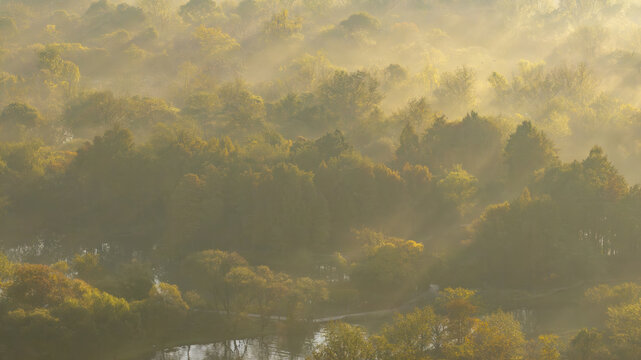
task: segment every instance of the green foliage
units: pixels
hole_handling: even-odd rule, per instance
[[[51,271],[48,267],[43,265],[23,264],[15,268],[12,279],[6,288],[7,296],[14,301],[25,306],[32,308],[52,306],[56,306],[62,304],[67,296],[78,296],[78,289],[77,284],[68,279],[61,273]]]
[[[637,302],[631,304],[614,307],[608,309],[608,318],[606,323],[608,329],[611,333],[614,347],[618,353],[620,353],[622,358],[635,358],[641,355],[641,346],[639,346],[641,337],[641,302]]]
[[[610,307],[614,307],[631,304],[637,301],[641,296],[641,288],[639,285],[632,283],[625,283],[614,286],[611,286],[603,284],[588,289],[585,293],[585,299],[588,304],[595,307],[598,312],[605,315]]]
[[[211,0],[189,0],[188,2],[180,6],[178,13],[184,21],[188,23],[197,25],[206,23],[213,15],[217,14],[220,10],[217,5],[215,1]]]
[[[558,162],[558,155],[551,142],[544,134],[533,127],[532,123],[528,121],[524,121],[510,137],[505,148],[505,159],[508,173],[510,178],[516,181],[532,176],[533,172],[539,169],[553,165]]]
[[[471,112],[459,122],[448,122],[442,117],[437,117],[431,127],[427,129],[423,137],[417,140],[416,130],[409,122],[402,132],[400,146],[397,151],[397,161],[400,165],[405,163],[426,165],[435,172],[446,173],[459,165],[464,169],[485,182],[497,178],[501,170],[502,145],[500,129],[493,120],[479,116],[476,112]]]
[[[400,123],[404,123],[420,130],[425,128],[431,118],[433,111],[430,104],[427,101],[425,97],[411,99],[406,106],[394,114],[394,120]]]
[[[147,129],[157,123],[171,123],[175,121],[177,111],[161,99],[135,97],[127,98],[117,98],[110,92],[93,92],[83,94],[68,103],[63,116],[64,124],[77,136],[81,137],[95,133],[96,130],[105,131],[116,125],[128,127],[135,131],[141,129]]]
[[[610,359],[612,355],[610,353],[607,347],[603,334],[593,329],[591,330],[587,329],[583,329],[570,341],[568,352],[568,358],[571,360],[601,360]]]
[[[487,317],[476,324],[473,331],[468,335],[462,348],[466,358],[473,360],[478,360],[490,358],[500,360],[516,360],[521,358],[524,352],[525,342],[520,325],[510,314],[499,312]]]
[[[443,321],[439,316],[435,314],[431,308],[427,307],[423,309],[416,309],[412,312],[404,315],[397,315],[393,323],[385,325],[380,335],[372,339],[376,349],[376,358],[381,359],[399,360],[403,359],[410,360],[417,360],[430,359],[441,355],[444,349],[445,343],[445,327]]]
[[[437,302],[438,310],[446,316],[448,331],[447,336],[457,344],[463,344],[465,338],[472,330],[474,323],[473,316],[479,311],[478,300],[475,291],[462,288],[447,288],[440,292],[437,298]]]
[[[72,265],[73,271],[77,273],[78,278],[79,278],[90,283],[94,282],[102,276],[103,269],[100,266],[100,257],[96,254],[87,253],[82,255],[76,255],[73,260]]]
[[[353,155],[344,155],[331,159],[326,163],[322,164],[318,170],[315,179],[318,187],[327,200],[333,228],[348,228],[354,223],[358,224],[369,225],[382,219],[391,209],[395,209],[399,204],[403,188],[403,182],[398,172],[392,170],[381,164],[376,165],[355,154]]]
[[[272,272],[267,266],[252,267],[238,254],[225,252],[218,250],[207,250],[188,256],[181,265],[181,279],[190,289],[194,289],[213,305],[217,309],[224,312],[229,316],[235,316],[247,312],[254,312],[260,314],[263,322],[270,316],[276,314],[282,315],[287,314],[290,318],[305,320],[312,319],[317,306],[328,299],[327,284],[323,281],[303,277],[294,279],[283,273]]]
[[[320,86],[318,92],[319,101],[334,118],[337,124],[342,126],[350,121],[361,119],[369,115],[382,99],[382,95],[380,94],[378,81],[367,72],[361,71],[350,73],[341,70],[335,72],[333,76]]]
[[[9,261],[9,260],[4,253],[0,253],[0,286],[5,281],[11,278],[13,274],[14,264]]]
[[[0,114],[0,129],[2,132],[2,138],[6,141],[25,140],[30,136],[42,136],[45,121],[37,109],[27,104],[21,103],[12,103],[7,105]]]
[[[378,335],[367,335],[360,328],[342,323],[332,323],[326,328],[326,343],[317,346],[310,359],[407,359],[411,360],[444,359],[560,359],[560,353],[558,349],[558,338],[554,336],[542,335],[528,347],[518,322],[509,314],[500,311],[483,317],[471,319],[472,327],[460,344],[448,335],[451,331],[451,327],[445,319],[435,314],[429,306],[403,315],[397,315],[393,322],[384,326]],[[462,293],[463,288],[456,291]]]
[[[244,83],[238,81],[223,85],[217,93],[221,103],[221,107],[219,115],[219,121],[223,129],[226,133],[238,136],[256,133],[264,129],[264,123],[265,111],[263,99],[259,96],[252,94]]]
[[[409,121],[403,129],[400,138],[400,145],[396,151],[396,156],[399,162],[403,162],[412,164],[416,163],[420,163],[421,156],[419,138],[417,134],[413,125]]]
[[[438,189],[442,192],[446,199],[453,203],[463,212],[465,206],[469,206],[470,202],[472,202],[478,191],[477,185],[478,181],[474,176],[472,176],[459,166],[450,172],[442,179],[437,184]]]
[[[434,92],[436,99],[443,108],[453,111],[458,114],[468,111],[475,108],[477,101],[475,90],[475,71],[467,67],[461,67],[452,72],[447,72],[441,75],[438,88]]]
[[[313,355],[307,359],[316,360],[340,360],[345,359],[364,360],[371,359],[374,352],[372,346],[365,337],[364,331],[358,327],[352,326],[348,324],[340,323],[331,323],[326,330],[326,340],[324,345],[314,351]]]
[[[598,146],[592,149],[589,156],[582,162],[550,167],[540,175],[532,186],[532,195],[527,188],[520,197],[508,204],[490,206],[477,223],[475,231],[476,244],[469,249],[485,254],[478,256],[476,266],[487,273],[477,275],[504,285],[519,286],[550,286],[556,283],[568,283],[581,279],[592,278],[602,272],[604,266],[616,257],[616,248],[631,241],[624,237],[615,240],[615,234],[624,229],[614,221],[610,221],[611,215],[617,213],[617,204],[628,194],[628,186]],[[493,260],[501,258],[499,262]]]
[[[367,13],[357,13],[351,15],[346,19],[339,23],[339,27],[345,31],[349,33],[360,32],[374,32],[378,30],[381,26],[380,21],[371,15]]]
[[[364,247],[365,257],[356,264],[352,270],[352,276],[355,286],[371,294],[380,293],[381,289],[386,294],[397,293],[411,290],[416,286],[418,279],[417,270],[423,249],[423,245],[411,240],[387,237],[381,234],[366,229],[357,234],[365,243]]]
[[[328,329],[328,342],[312,356],[319,359],[639,359],[638,285],[613,283],[615,279],[631,279],[639,275],[641,199],[638,166],[641,156],[638,93],[641,38],[637,24],[641,6],[633,0],[455,0],[345,0],[141,1],[23,0],[0,2],[0,247],[15,263],[0,255],[0,359],[53,359],[120,358],[152,345],[157,349],[204,333],[220,339],[253,335],[253,319],[268,336],[272,316],[310,323],[317,317],[382,309],[402,309],[430,300],[432,285],[470,287],[481,293],[528,292],[526,307],[547,315],[548,298],[599,280],[613,285],[590,288],[579,308],[584,323],[600,329],[580,331],[564,353],[560,338],[547,334],[526,342],[510,315],[480,313],[476,291],[447,287],[429,308],[402,315],[376,335],[337,323]],[[522,307],[520,295],[506,303],[491,304],[510,309]]]
[[[0,352],[3,356],[31,359],[54,358],[82,359],[87,353],[114,354],[114,349],[130,346],[135,338],[140,339],[144,338],[153,342],[161,341],[174,331],[180,331],[180,324],[186,321],[188,308],[176,286],[163,283],[154,286],[143,301],[130,304],[124,299],[118,298],[94,288],[80,280],[69,278],[53,268],[43,265],[19,264],[11,274],[2,298],[3,311],[0,315],[1,320],[0,331],[3,340]]]
[[[239,46],[236,40],[228,34],[217,28],[207,27],[204,25],[200,25],[193,34],[193,36],[200,46],[200,50],[203,55],[209,57],[214,57],[222,55],[230,51],[235,49]]]
[[[553,335],[540,335],[534,340],[530,341],[528,352],[532,354],[530,358],[537,360],[561,360],[560,343],[559,336]]]
[[[43,121],[42,117],[36,109],[27,104],[21,103],[12,103],[5,107],[0,115],[0,121],[6,126],[15,125],[27,127],[33,127]]]
[[[302,23],[301,19],[297,18],[291,19],[287,10],[283,10],[283,11],[274,15],[269,22],[266,23],[264,31],[265,37],[269,40],[274,40],[285,39],[295,37],[301,37]]]

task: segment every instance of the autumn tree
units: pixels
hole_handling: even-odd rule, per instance
[[[289,13],[286,9],[278,13],[273,15],[271,19],[264,25],[264,35],[268,41],[287,39],[297,37],[302,37],[301,33],[302,27],[302,22],[300,18],[294,18],[290,17]]]
[[[514,181],[522,183],[525,178],[532,176],[533,172],[537,170],[554,164],[558,162],[558,156],[551,142],[544,133],[538,130],[528,121],[524,121],[509,138],[505,148],[505,160],[509,178]]]
[[[477,313],[479,309],[477,296],[475,291],[462,288],[447,288],[439,293],[437,300],[437,309],[447,318],[447,337],[452,341],[459,345],[463,343],[470,332],[474,324],[474,320],[473,316]]]
[[[512,315],[502,312],[498,312],[489,316],[475,324],[474,329],[466,338],[462,348],[466,358],[474,360],[494,359],[499,360],[514,360],[521,359],[524,353],[525,347],[525,340],[519,323],[514,319]]]
[[[364,330],[358,327],[343,323],[331,323],[326,330],[326,340],[324,345],[315,350],[313,354],[307,359],[314,360],[340,360],[344,359],[363,360],[368,360],[373,358],[374,354],[373,348],[366,338]]]
[[[414,311],[404,315],[397,315],[393,323],[385,326],[380,335],[373,338],[372,340],[375,346],[377,359],[404,360],[419,360],[435,358],[443,355],[443,351],[447,340],[445,334],[445,325],[442,318],[434,313],[430,307],[426,307],[422,309],[415,309]]]
[[[366,237],[364,246],[365,258],[356,263],[352,271],[352,277],[357,287],[369,294],[373,294],[385,289],[384,293],[414,292],[418,279],[417,269],[423,250],[423,245],[414,241],[390,237],[364,229],[359,236]]]
[[[457,114],[473,109],[476,105],[477,101],[475,90],[476,73],[473,69],[466,67],[461,67],[452,72],[443,73],[440,77],[439,86],[434,91],[434,95],[441,106],[452,111]]]

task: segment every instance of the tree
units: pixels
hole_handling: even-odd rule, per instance
[[[327,282],[320,280],[314,280],[307,277],[303,277],[295,280],[290,293],[289,306],[290,316],[295,319],[305,320],[311,323],[312,322],[316,311],[319,305],[328,300],[329,294],[327,287]]]
[[[604,360],[612,358],[605,341],[603,334],[594,329],[583,329],[569,342],[568,357],[569,360]]]
[[[373,358],[374,352],[372,345],[368,342],[362,329],[358,327],[343,323],[330,323],[326,330],[324,344],[314,350],[313,354],[307,359],[312,360],[343,360],[347,359],[354,360],[369,360]]]
[[[400,123],[405,123],[412,126],[420,132],[424,130],[430,118],[433,114],[432,108],[425,97],[411,99],[404,108],[401,109],[393,115],[394,120]]]
[[[60,49],[54,45],[48,45],[45,49],[39,52],[38,55],[39,65],[51,82],[49,85],[54,87],[59,85],[60,87],[64,89],[64,94],[68,99],[77,93],[80,80],[80,72],[78,66],[72,62],[62,58]]]
[[[447,174],[447,175],[438,182],[437,187],[447,201],[451,202],[461,213],[465,213],[469,207],[473,204],[478,191],[478,180],[473,176],[459,166],[458,166]]]
[[[148,298],[137,304],[137,309],[141,315],[141,321],[145,330],[148,331],[154,340],[163,343],[185,330],[186,322],[186,315],[189,307],[183,299],[180,291],[176,285],[168,284],[162,282],[154,285],[150,290]]]
[[[475,86],[476,76],[474,71],[467,67],[460,67],[454,72],[446,72],[441,75],[438,88],[434,91],[434,95],[441,106],[451,111],[455,114],[458,114],[469,110],[475,106],[477,101],[475,91]]]
[[[258,279],[253,270],[248,266],[239,266],[232,268],[224,277],[226,291],[229,298],[229,303],[233,305],[234,312],[245,312],[250,309],[250,305],[254,298]]]
[[[4,108],[0,114],[0,128],[2,131],[2,137],[4,141],[14,142],[22,140],[29,135],[33,136],[36,129],[44,124],[44,120],[38,110],[28,104],[22,103],[11,103]]]
[[[64,276],[64,274],[52,270],[44,265],[22,264],[15,267],[11,281],[6,289],[7,295],[10,299],[23,306],[34,308],[38,307],[55,306],[59,305],[69,296],[76,295],[78,290],[73,282]]]
[[[447,288],[439,293],[437,300],[437,305],[440,312],[446,316],[447,320],[447,334],[449,338],[459,345],[463,343],[470,332],[474,324],[473,316],[478,312],[479,308],[476,302],[478,302],[475,291],[462,288]]]
[[[261,315],[262,319],[262,326],[265,327],[269,320],[269,316],[282,310],[287,298],[292,290],[292,280],[286,273],[275,273],[266,266],[259,266],[255,268],[256,279],[254,285],[255,288],[253,293],[254,301],[254,305],[257,313]]]
[[[186,174],[180,181],[171,196],[168,207],[168,220],[166,234],[169,251],[177,257],[182,253],[187,253],[199,250],[197,242],[199,241],[206,217],[204,199],[206,195],[205,187],[207,183],[197,175],[193,174]],[[214,218],[209,221],[217,220]]]
[[[235,39],[228,34],[217,28],[211,27],[207,27],[204,25],[200,25],[194,32],[193,36],[199,43],[201,52],[204,56],[217,58],[226,53],[239,47],[239,45]]]
[[[294,143],[290,149],[290,153],[293,161],[300,168],[310,171],[316,170],[321,163],[351,152],[353,149],[352,145],[347,142],[344,135],[340,130],[328,133],[313,141],[305,139],[299,139]]]
[[[301,33],[302,27],[302,22],[300,18],[291,18],[287,10],[286,9],[276,14],[264,25],[264,35],[267,40],[281,40],[296,37],[302,37]]]
[[[397,315],[393,323],[385,326],[382,331],[380,336],[376,336],[372,340],[375,345],[377,359],[402,360],[422,360],[426,359],[439,358],[442,354],[446,342],[444,329],[445,325],[442,318],[434,313],[430,307],[426,307],[422,309],[416,309],[412,312],[404,315]]]
[[[139,334],[139,330],[140,320],[138,316],[132,309],[127,301],[96,289],[90,288],[83,294],[81,306],[88,310],[91,321],[90,328],[95,329],[95,341],[97,345],[97,351],[106,352],[117,347],[118,345],[128,341],[128,339]],[[63,322],[75,320],[73,312],[60,317]],[[60,314],[70,310],[70,312],[81,311],[85,309],[73,309],[74,305],[70,304],[71,309],[63,308]],[[72,329],[80,324],[75,325],[72,323],[67,325]],[[66,319],[67,315],[71,319]]]
[[[1,289],[3,283],[12,277],[15,266],[12,262],[10,262],[6,255],[4,253],[0,252],[0,287]]]
[[[439,115],[421,139],[421,160],[435,173],[446,173],[460,165],[483,183],[498,179],[502,171],[502,154],[503,148],[501,131],[495,122],[491,119],[480,116],[475,112],[470,112],[459,122],[447,122],[445,118]]]
[[[370,74],[363,71],[358,71],[350,73],[338,69],[328,81],[321,85],[318,91],[319,100],[336,119],[336,124],[343,126],[348,126],[354,122],[365,117],[371,113],[373,109],[377,107],[382,99],[379,89],[379,82]]]
[[[463,346],[463,352],[468,360],[484,360],[488,359],[499,360],[516,360],[521,359],[524,353],[525,340],[522,333],[520,325],[511,315],[503,312],[498,312],[478,321],[473,330],[465,339]]]
[[[591,150],[587,158],[582,162],[582,166],[585,173],[589,180],[590,185],[598,189],[598,195],[604,199],[611,201],[619,200],[625,196],[628,192],[629,188],[625,180],[611,162],[609,161],[602,148],[598,146],[594,146]]]
[[[122,264],[118,269],[115,276],[116,276],[117,281],[114,289],[108,289],[108,291],[114,295],[125,298],[129,301],[142,300],[148,296],[149,292],[154,285],[154,278],[151,266],[151,264],[140,262],[142,261],[132,260],[131,262]]]
[[[555,335],[539,335],[538,337],[530,342],[528,350],[528,359],[537,360],[561,360],[560,344],[559,337]]]
[[[632,304],[636,302],[641,296],[641,286],[633,283],[625,283],[614,286],[603,284],[590,288],[586,291],[584,297],[591,310],[594,310],[599,318],[606,317],[608,308]]]
[[[95,131],[103,131],[110,127],[123,122],[126,116],[126,111],[123,103],[116,98],[111,92],[92,92],[88,93],[84,93],[67,104],[63,116],[63,123],[71,129],[76,136],[84,136],[93,135]]]
[[[284,75],[287,81],[290,91],[295,92],[311,92],[317,88],[321,84],[325,83],[334,73],[336,68],[321,51],[315,54],[305,54],[295,59],[288,65],[284,69]],[[287,96],[292,96],[295,94],[291,94]]]
[[[78,150],[77,154],[69,164],[61,182],[56,185],[61,196],[55,200],[64,215],[58,212],[51,214],[56,219],[57,229],[66,235],[63,244],[68,249],[75,253],[82,250],[108,252],[114,255],[127,256],[134,250],[150,249],[152,238],[156,239],[160,218],[161,210],[154,201],[157,182],[152,177],[151,159],[144,154],[135,146],[132,133],[119,127],[115,127],[102,135],[95,137],[92,143],[87,142]]]
[[[284,163],[280,163],[254,180],[250,189],[252,196],[248,201],[245,213],[249,217],[241,217],[242,233],[246,243],[253,253],[270,254],[291,254],[298,251],[324,248],[329,237],[329,216],[326,202],[314,183],[314,178],[312,173],[300,170],[297,166]]]
[[[188,2],[180,6],[178,13],[185,23],[186,22],[195,25],[205,24],[213,15],[218,13],[221,11],[214,0],[189,0]]]
[[[521,183],[526,179],[532,175],[534,171],[554,164],[558,162],[558,155],[551,142],[544,133],[536,129],[530,121],[523,121],[509,138],[505,148],[505,160],[508,172],[508,176],[516,182]]]
[[[198,122],[202,127],[211,126],[210,124],[216,121],[216,115],[220,110],[220,99],[216,93],[206,92],[196,92],[189,95],[186,100],[184,105],[181,110],[182,115],[192,118]]]
[[[342,229],[347,230],[355,224],[361,224],[365,226],[379,226],[402,203],[403,183],[399,173],[381,164],[376,165],[356,154],[345,154],[322,163],[316,172],[315,181],[319,189],[327,201],[333,229]]]
[[[39,308],[32,310],[27,310],[20,308],[9,312],[3,315],[3,325],[2,329],[3,337],[4,349],[0,350],[0,354],[10,356],[15,353],[15,357],[33,360],[49,357],[68,355],[61,349],[61,345],[65,345],[64,336],[68,333],[60,325],[60,320],[53,316],[49,310],[44,308]],[[19,350],[22,346],[23,350]]]
[[[91,253],[87,253],[82,255],[76,255],[73,260],[72,265],[72,270],[76,273],[78,278],[83,280],[95,286],[97,282],[102,279],[105,275],[104,270],[100,264],[100,255]]]
[[[167,0],[138,0],[138,6],[144,10],[151,18],[154,22],[157,27],[163,30],[167,27],[172,16],[170,6],[170,2]]]
[[[403,129],[400,138],[400,144],[396,151],[396,156],[398,164],[406,164],[404,163],[415,164],[420,162],[420,147],[419,138],[417,134],[413,125],[409,121]]]
[[[229,287],[229,283],[225,280],[228,273],[237,267],[245,267],[249,265],[246,260],[236,253],[230,253],[219,250],[206,250],[191,255],[185,258],[182,264],[181,269],[182,277],[189,288],[195,289],[202,295],[213,301],[220,309],[228,312],[232,311],[231,294]]]
[[[612,335],[612,340],[617,351],[625,358],[633,359],[641,356],[641,302],[634,302],[636,303],[614,307],[608,309],[608,318],[606,322],[607,327]]]
[[[38,111],[38,110],[27,104],[21,103],[11,103],[5,107],[0,115],[0,123],[5,126],[22,126],[26,128],[34,127],[43,121],[42,117]]]
[[[366,292],[371,296],[375,294],[396,294],[414,291],[419,277],[417,270],[423,250],[423,245],[414,241],[397,238],[387,237],[382,234],[365,229],[365,235],[374,241],[364,244],[365,257],[354,265],[351,276],[356,287]],[[375,240],[371,237],[380,239]]]
[[[239,80],[234,82],[228,83],[220,87],[217,93],[220,103],[220,109],[217,115],[221,130],[226,134],[237,137],[247,137],[248,135],[255,134],[265,129],[265,106],[262,98],[250,92],[246,84]]]
[[[351,15],[346,19],[339,23],[339,27],[347,33],[364,32],[368,33],[375,32],[379,30],[381,26],[380,21],[371,15],[362,11],[361,13],[356,13]]]

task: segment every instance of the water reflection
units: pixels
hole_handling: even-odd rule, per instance
[[[151,360],[302,360],[311,353],[314,345],[324,342],[323,330],[320,329],[312,333],[288,333],[276,336],[270,336],[254,339],[242,339],[208,344],[183,346],[165,350],[156,354]]]

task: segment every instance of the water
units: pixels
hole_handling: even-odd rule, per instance
[[[323,329],[319,329],[311,334],[300,336],[291,335],[269,336],[257,339],[241,339],[207,344],[183,346],[164,350],[155,354],[150,360],[304,360],[306,356],[310,355],[314,346],[324,341]]]

